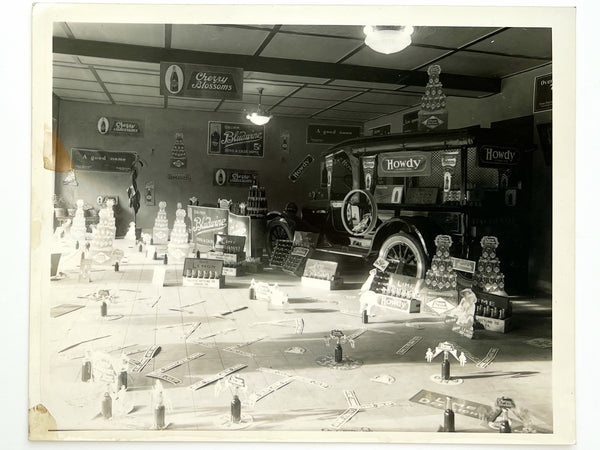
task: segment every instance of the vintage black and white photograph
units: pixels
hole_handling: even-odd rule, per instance
[[[570,443],[574,437],[573,392],[572,284],[553,278],[553,263],[559,254],[556,214],[557,171],[571,179],[573,161],[562,162],[555,119],[574,105],[555,93],[573,90],[569,55],[558,64],[575,35],[573,10],[503,8],[450,10],[439,7],[373,9],[364,7],[303,11],[298,7],[248,7],[244,13],[229,14],[229,6],[182,7],[177,16],[165,6],[81,5],[33,10],[36,93],[46,102],[38,114],[45,133],[32,155],[32,207],[39,206],[38,240],[32,235],[29,439],[37,440],[193,440],[200,441],[441,442],[486,443]]]

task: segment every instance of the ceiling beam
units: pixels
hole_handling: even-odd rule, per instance
[[[176,49],[172,49],[127,44],[53,37],[53,52],[55,53],[153,63],[160,63],[161,61],[235,67],[240,67],[247,71],[261,72],[285,75],[310,77],[415,86],[425,86],[429,76],[423,71],[411,71],[333,63],[244,55],[218,53]],[[501,79],[441,73],[440,80],[445,88],[468,90],[493,93],[499,93],[501,89]]]

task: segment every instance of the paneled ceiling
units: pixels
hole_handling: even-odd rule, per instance
[[[54,23],[53,93],[65,100],[174,109],[244,113],[255,108],[258,101],[257,88],[264,88],[262,104],[272,115],[363,122],[419,105],[427,78],[425,72],[428,65],[435,63],[441,66],[444,91],[448,96],[479,98],[500,93],[501,79],[552,63],[551,29],[519,28],[452,27],[415,27],[412,44],[403,51],[389,55],[377,53],[364,45],[362,26],[290,25],[235,25],[68,23]],[[244,95],[241,101],[162,97],[159,92],[159,61],[178,61],[177,55],[183,55],[196,63],[244,68]]]

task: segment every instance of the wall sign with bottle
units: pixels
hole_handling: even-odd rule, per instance
[[[220,122],[208,121],[208,138],[207,151],[209,155],[218,155],[241,156],[260,157],[264,157],[264,127],[255,125],[238,123]]]

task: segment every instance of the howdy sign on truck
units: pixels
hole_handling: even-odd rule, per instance
[[[378,172],[378,176],[385,177],[418,176],[431,176],[431,155],[423,152],[406,151],[402,152],[386,153],[379,156]]]
[[[478,161],[480,167],[486,167],[495,168],[509,166],[517,166],[520,160],[520,153],[517,148],[488,145],[483,145],[478,148]]]

